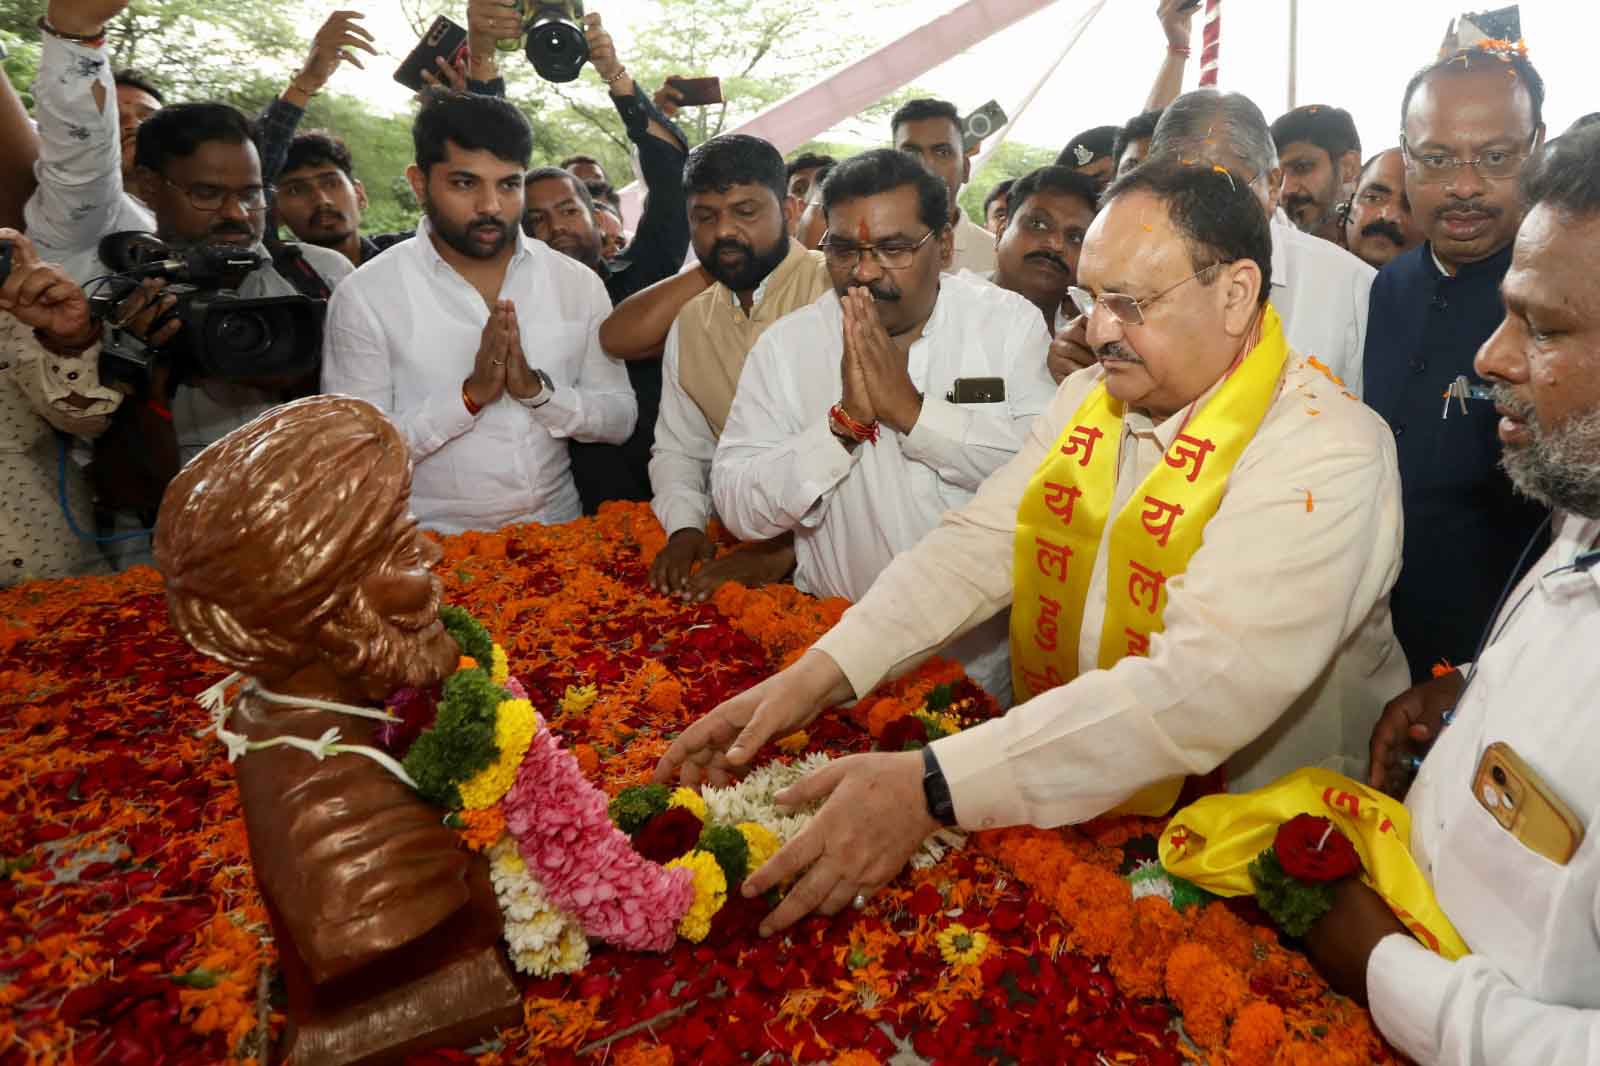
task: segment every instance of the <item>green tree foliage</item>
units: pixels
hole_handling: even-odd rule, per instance
[[[984,217],[982,208],[984,199],[992,188],[1001,181],[1018,178],[1039,167],[1053,163],[1058,150],[1008,141],[995,151],[979,170],[975,171],[959,197],[964,215],[982,225]]]

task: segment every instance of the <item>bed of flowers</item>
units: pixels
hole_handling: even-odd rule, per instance
[[[807,1063],[950,1062],[1344,1064],[1398,1062],[1358,1007],[1334,995],[1249,906],[1207,901],[1148,873],[1159,821],[1115,818],[1064,831],[1011,830],[970,836],[963,846],[939,846],[862,910],[808,921],[764,941],[754,930],[768,902],[743,900],[736,882],[791,830],[764,799],[821,757],[919,744],[994,714],[993,704],[953,665],[939,660],[781,744],[780,760],[712,800],[638,788],[675,732],[706,710],[794,659],[844,611],[843,601],[815,601],[789,588],[724,588],[707,604],[686,604],[649,591],[646,569],[665,539],[645,506],[610,505],[601,516],[558,527],[523,527],[444,540],[446,596],[493,632],[529,701],[587,778],[611,797],[611,817],[642,853],[695,856],[695,878],[721,882],[702,924],[667,953],[624,951],[565,935],[539,940],[548,977],[525,965],[523,1025],[476,1046],[414,1056],[413,1063]],[[0,592],[0,1063],[200,1064],[265,1062],[281,1015],[266,916],[253,884],[231,768],[197,699],[224,671],[193,654],[168,627],[158,574],[138,569],[116,577],[31,584]],[[462,833],[487,848],[501,886],[515,883],[517,857],[493,846],[503,828],[466,815]]]

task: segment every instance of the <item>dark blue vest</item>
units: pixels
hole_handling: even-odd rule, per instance
[[[1405,528],[1403,568],[1392,595],[1393,624],[1416,680],[1426,679],[1432,665],[1444,659],[1456,665],[1472,658],[1489,616],[1522,551],[1547,512],[1516,494],[1499,466],[1498,416],[1488,402],[1469,401],[1466,415],[1454,404],[1448,419],[1441,418],[1446,388],[1461,373],[1477,383],[1472,359],[1505,317],[1499,287],[1512,259],[1511,246],[1482,261],[1462,266],[1454,277],[1441,274],[1426,243],[1391,261],[1373,283],[1364,355],[1364,400],[1388,421],[1395,435],[1402,486]]]

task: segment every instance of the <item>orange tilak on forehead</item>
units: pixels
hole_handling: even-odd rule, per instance
[[[868,243],[870,236],[870,232],[865,218],[858,220],[858,241],[863,244]]]

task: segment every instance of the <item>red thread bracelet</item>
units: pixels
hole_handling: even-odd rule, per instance
[[[842,431],[842,434],[862,443],[875,443],[879,435],[879,424],[877,420],[870,422],[862,422],[855,419],[846,412],[841,403],[836,403],[829,411],[830,425]]]

